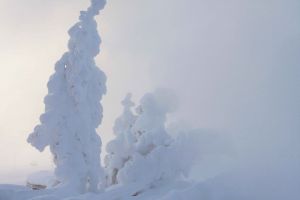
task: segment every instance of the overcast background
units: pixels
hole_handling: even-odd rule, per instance
[[[101,53],[96,62],[108,77],[108,92],[103,101],[104,107],[104,118],[99,132],[105,144],[112,136],[112,123],[121,111],[120,101],[128,91],[132,92],[136,101],[145,93],[157,87],[168,87],[174,89],[178,94],[181,104],[178,112],[172,116],[172,121],[179,120],[184,121],[185,126],[213,129],[232,138],[240,163],[260,169],[273,169],[277,173],[288,173],[298,180],[300,176],[300,41],[300,0],[153,0],[149,1],[133,0],[108,0],[106,8],[97,19],[102,40]],[[51,164],[51,157],[48,152],[41,154],[25,142],[26,138],[38,121],[38,117],[44,110],[43,99],[47,92],[46,84],[54,68],[54,64],[66,49],[68,37],[67,31],[76,20],[79,12],[88,6],[89,0],[0,0],[0,45],[0,183],[21,183],[29,172],[41,169],[48,169]]]

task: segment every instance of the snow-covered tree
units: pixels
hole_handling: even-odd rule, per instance
[[[142,155],[146,155],[150,152],[157,146],[163,145],[167,145],[170,141],[170,136],[167,134],[165,126],[167,114],[174,110],[176,100],[173,94],[169,91],[165,89],[158,89],[154,92],[145,94],[140,101],[140,104],[136,110],[139,115],[132,129],[137,141],[136,147],[136,151]]]
[[[188,185],[187,179],[193,166],[204,156],[219,153],[212,150],[217,146],[222,145],[213,134],[208,133],[203,130],[183,130],[174,137],[170,136],[176,134],[167,132],[166,125],[167,115],[176,109],[177,101],[175,95],[167,90],[159,89],[152,93],[148,93],[143,96],[138,107],[136,108],[137,116],[133,115],[130,109],[133,105],[131,101],[126,100],[128,95],[123,102],[129,102],[124,104],[124,111],[121,117],[117,119],[114,131],[116,138],[107,144],[107,150],[109,154],[106,158],[106,163],[108,186],[115,184],[119,184],[123,190],[128,192],[132,196],[137,196],[141,194],[149,192],[149,189],[154,190],[162,187],[167,188],[177,187],[179,185]]]
[[[174,164],[168,160],[177,155],[171,155],[172,153],[170,145],[174,142],[171,136],[166,131],[165,125],[167,114],[173,111],[176,104],[176,99],[168,90],[160,89],[152,93],[144,94],[137,109],[138,116],[133,126],[131,131],[136,141],[134,144],[134,152],[133,152],[130,160],[128,160],[123,168],[119,170],[117,177],[119,182],[123,184],[133,183],[137,182],[143,184],[150,184],[155,181],[163,179],[166,174],[171,171],[170,165]]]
[[[97,189],[98,182],[103,172],[100,162],[101,139],[96,132],[96,128],[100,125],[102,118],[102,107],[100,103],[102,95],[106,93],[106,76],[96,65],[94,59],[100,50],[99,47],[101,40],[97,31],[97,25],[94,18],[104,6],[106,2],[105,0],[91,0],[91,6],[85,11],[81,11],[79,22],[74,25],[68,32],[70,37],[68,45],[68,50],[55,65],[55,72],[50,78],[48,85],[48,95],[44,98],[45,108],[45,113],[40,116],[40,125],[36,126],[33,133],[28,137],[28,142],[42,152],[48,145],[54,158],[54,162],[56,166],[55,173],[58,180],[63,186],[75,189],[80,192],[84,192],[87,190],[93,191]]]
[[[113,130],[116,137],[106,145],[106,150],[108,154],[105,158],[106,182],[106,186],[112,185],[118,183],[117,178],[118,171],[120,170],[129,159],[131,159],[131,154],[132,154],[135,141],[131,131],[132,131],[132,127],[137,117],[132,113],[131,108],[135,105],[131,100],[131,94],[127,94],[125,98],[122,102],[123,108],[124,106],[123,112],[120,117],[116,119]]]

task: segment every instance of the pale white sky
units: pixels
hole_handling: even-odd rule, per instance
[[[132,0],[109,0],[106,8],[97,19],[102,39],[101,54],[97,59],[98,64],[108,77],[108,93],[104,99],[104,120],[99,130],[104,142],[111,138],[111,129],[114,119],[120,112],[120,102],[127,91],[134,92],[135,101],[144,93],[158,86],[173,88],[179,94],[182,105],[175,118],[184,119],[192,126],[210,128],[233,134],[244,157],[256,157],[262,155],[260,159],[267,157],[285,157],[299,150],[300,92],[300,62],[298,57],[300,50],[300,0],[186,0],[154,0],[150,1]],[[85,9],[89,5],[89,0],[0,0],[0,45],[0,183],[21,181],[29,171],[48,168],[50,161],[50,155],[46,153],[41,154],[25,142],[26,138],[38,121],[38,117],[43,111],[43,98],[47,92],[46,85],[55,63],[66,49],[68,37],[67,30],[77,19],[79,11]],[[20,174],[20,178],[12,179],[13,175]]]

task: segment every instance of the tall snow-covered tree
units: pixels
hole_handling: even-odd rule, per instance
[[[106,93],[106,76],[96,65],[94,59],[100,50],[99,48],[101,40],[97,31],[97,25],[94,18],[104,6],[106,2],[105,0],[91,0],[91,6],[85,11],[81,11],[79,20],[68,32],[70,37],[68,45],[68,50],[55,65],[55,72],[50,78],[48,85],[48,95],[44,98],[45,108],[45,113],[40,116],[40,125],[36,126],[33,133],[28,137],[28,142],[42,152],[49,145],[56,166],[55,173],[58,180],[63,186],[73,188],[80,192],[84,192],[88,190],[92,191],[96,190],[101,176],[103,176],[103,170],[100,163],[101,140],[96,131],[102,120],[102,107],[100,103],[102,95]]]
[[[118,183],[117,178],[118,171],[124,166],[127,161],[131,159],[131,156],[134,149],[135,138],[133,136],[132,131],[132,127],[136,119],[136,115],[132,114],[131,108],[135,105],[131,100],[131,94],[127,94],[125,98],[122,102],[123,108],[124,106],[123,112],[120,117],[116,119],[113,130],[114,130],[115,139],[109,142],[106,147],[106,150],[108,154],[105,158],[106,181],[106,185],[109,186]]]

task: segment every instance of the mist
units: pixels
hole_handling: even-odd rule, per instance
[[[213,163],[208,167],[219,170],[232,165],[231,178],[227,178],[227,185],[246,185],[242,190],[248,190],[247,194],[256,193],[253,197],[257,199],[278,199],[282,198],[295,199],[300,196],[297,188],[300,184],[300,123],[300,68],[299,51],[300,53],[299,1],[233,1],[157,1],[145,2],[135,1],[118,7],[111,1],[111,7],[117,7],[122,26],[118,27],[112,22],[110,27],[116,34],[122,31],[122,35],[116,43],[121,49],[117,52],[132,52],[134,63],[145,63],[150,73],[153,87],[160,86],[171,88],[176,91],[180,99],[181,106],[177,114],[170,117],[173,122],[183,122],[184,126],[212,129],[229,137],[235,149],[233,165],[229,160]],[[127,15],[133,16],[130,21],[125,20]]]
[[[180,104],[179,110],[170,116],[169,124],[179,122],[189,127],[213,130],[230,140],[234,150],[232,154],[233,159],[212,162],[205,168],[217,168],[221,171],[230,164],[230,178],[224,178],[226,184],[247,185],[248,192],[259,190],[253,185],[257,182],[263,183],[256,197],[272,199],[297,199],[300,195],[296,187],[300,185],[300,78],[300,30],[299,26],[300,14],[300,2],[296,0],[256,0],[252,1],[190,0],[182,1],[176,0],[150,1],[128,0],[110,0],[102,14],[98,19],[100,33],[103,41],[100,55],[97,62],[108,78],[107,86],[108,92],[103,101],[104,113],[103,124],[99,128],[99,132],[105,143],[112,138],[112,123],[121,111],[120,102],[127,92],[132,92],[135,102],[145,93],[159,87],[170,88],[177,93]],[[38,168],[49,168],[51,157],[47,154],[41,155],[26,144],[26,138],[38,120],[38,116],[43,110],[43,97],[46,93],[46,83],[53,70],[55,62],[66,48],[67,30],[77,17],[78,11],[87,6],[88,1],[69,1],[43,1],[29,0],[25,3],[17,1],[0,0],[0,5],[6,11],[0,14],[4,37],[1,37],[1,101],[0,110],[1,160],[6,162],[2,163],[0,168],[4,173],[21,169],[26,169],[23,176],[30,170]],[[0,181],[11,181],[11,173]],[[8,150],[12,154],[11,158],[6,158]],[[217,178],[212,185],[219,185]],[[203,175],[199,166],[199,177]],[[20,13],[26,13],[25,17]]]

